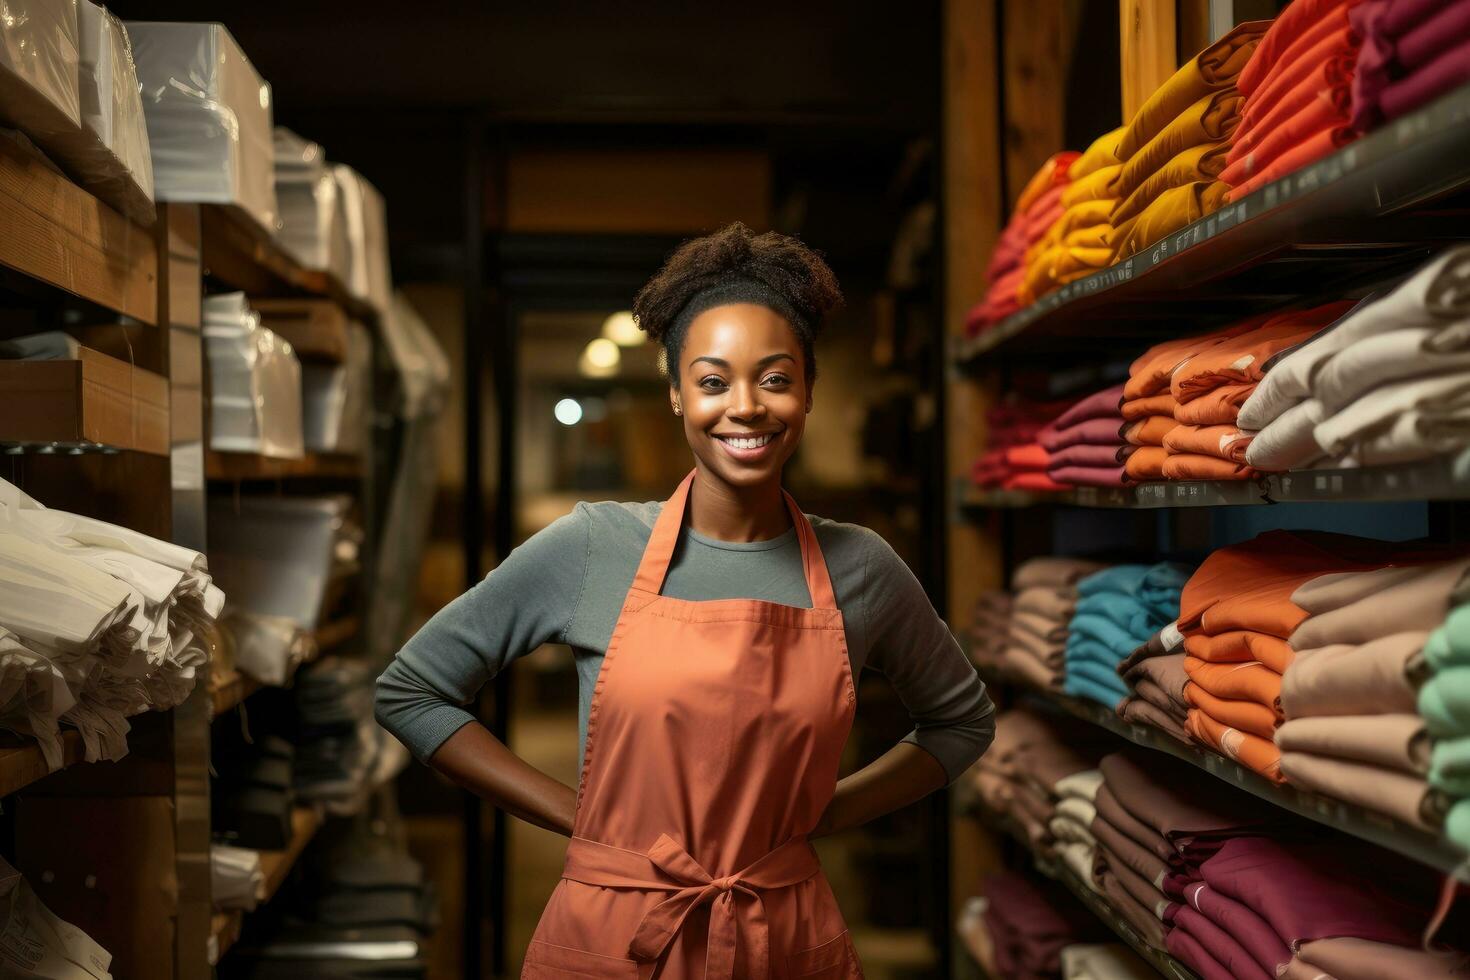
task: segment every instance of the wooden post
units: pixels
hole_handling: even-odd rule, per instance
[[[1174,73],[1179,64],[1176,36],[1176,0],[1120,0],[1120,59],[1123,120],[1130,120],[1147,99]]]
[[[943,187],[945,266],[945,321],[951,339],[962,336],[965,313],[984,297],[984,271],[1005,218],[1005,189],[1001,185],[1001,120],[996,68],[998,55],[997,0],[946,0],[944,7]],[[947,541],[947,617],[952,627],[963,628],[980,590],[1000,584],[999,542],[973,523],[950,520]],[[954,376],[946,384],[946,453],[950,486],[959,486],[983,443],[987,388],[974,378]],[[976,894],[983,873],[1001,866],[995,844],[972,820],[951,819],[950,908],[956,911],[965,899]]]
[[[1050,156],[1065,148],[1065,88],[1067,68],[1071,61],[1078,19],[1071,4],[1056,2],[1037,3],[1032,0],[1002,0],[1002,43],[999,51],[1004,71],[1004,113],[1002,126],[1006,181],[1004,201],[1008,208],[1013,206],[1027,182]]]

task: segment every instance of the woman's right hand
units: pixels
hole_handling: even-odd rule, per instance
[[[459,786],[491,802],[509,813],[535,825],[571,837],[576,807],[576,791],[524,761],[480,723],[472,722],[462,726],[428,758],[429,765]]]

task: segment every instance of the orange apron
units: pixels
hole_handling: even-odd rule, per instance
[[[806,838],[833,796],[840,757],[856,708],[843,622],[815,533],[791,496],[783,493],[797,532],[812,609],[746,599],[689,602],[659,595],[676,546],[695,473],[690,473],[662,509],[611,637],[593,694],[574,824],[563,874],[543,914],[525,957],[522,980],[593,977],[692,980],[787,978],[851,980],[863,976],[833,893]]]

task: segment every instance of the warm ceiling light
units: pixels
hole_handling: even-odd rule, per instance
[[[621,359],[620,349],[613,341],[600,337],[589,342],[579,358],[579,370],[585,376],[597,378],[611,377],[617,374]]]
[[[609,316],[603,323],[601,336],[622,347],[634,347],[643,344],[647,338],[646,334],[638,327],[630,311],[620,311]]]

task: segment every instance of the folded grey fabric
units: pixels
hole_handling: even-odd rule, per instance
[[[1367,764],[1419,776],[1428,774],[1431,748],[1423,719],[1415,714],[1354,715],[1301,718],[1284,722],[1276,731],[1275,742],[1283,752],[1305,753]]]
[[[1173,711],[1174,706],[1186,712],[1190,706],[1184,694],[1184,688],[1189,679],[1184,664],[1186,653],[1176,653],[1140,660],[1125,672],[1124,679],[1129,685],[1137,687],[1145,681],[1149,682],[1168,699],[1168,703],[1162,704],[1155,699],[1139,693],[1162,709]]]
[[[1131,697],[1118,704],[1117,713],[1125,720],[1136,724],[1147,725],[1159,729],[1187,745],[1192,745],[1193,741],[1180,721],[1172,715],[1140,697]]]
[[[1137,681],[1133,688],[1138,697],[1182,724],[1187,717],[1189,706],[1181,703],[1166,692],[1163,688],[1145,677]]]
[[[1439,796],[1422,777],[1371,765],[1304,753],[1282,752],[1281,771],[1292,785],[1390,816],[1406,824],[1430,832],[1437,832],[1442,822],[1442,813],[1435,802]]]
[[[1416,711],[1417,687],[1411,679],[1428,636],[1427,631],[1410,631],[1384,637],[1361,645],[1341,644],[1310,650],[1299,650],[1283,676],[1281,705],[1287,719],[1318,716],[1393,713],[1412,713]]]
[[[1309,467],[1325,454],[1315,438],[1315,428],[1326,416],[1321,402],[1315,398],[1307,398],[1284,411],[1256,434],[1245,450],[1245,460],[1250,466],[1267,471],[1283,471]]]
[[[1388,384],[1371,391],[1314,427],[1313,436],[1327,455],[1349,455],[1361,466],[1406,462],[1446,454],[1465,447],[1470,441],[1470,373],[1460,372],[1447,375],[1414,378]]]
[[[1344,572],[1321,575],[1299,586],[1291,595],[1291,601],[1313,617],[1370,597],[1382,590],[1413,579],[1425,573],[1425,566],[1421,564],[1389,566],[1364,572]]]
[[[1388,383],[1413,378],[1465,372],[1470,366],[1470,351],[1462,347],[1448,351],[1431,349],[1429,345],[1438,338],[1442,346],[1449,333],[1436,327],[1410,327],[1363,339],[1340,351],[1320,367],[1312,391],[1328,414],[1336,413],[1367,393]]]
[[[1470,559],[1457,559],[1408,569],[1406,574],[1379,575],[1375,571],[1361,574],[1377,576],[1367,584],[1387,583],[1356,600],[1308,618],[1292,634],[1289,641],[1294,649],[1312,649],[1336,643],[1363,643],[1400,632],[1433,629],[1443,622],[1449,610],[1451,594],[1470,568]],[[1334,588],[1327,590],[1350,593],[1364,584],[1335,576]]]
[[[1444,328],[1470,315],[1470,247],[1459,246],[1441,253],[1381,299],[1360,305],[1332,325],[1273,364],[1240,411],[1237,423],[1241,429],[1262,430],[1291,406],[1311,396],[1320,367],[1334,355],[1362,339],[1395,330],[1417,327]]]

